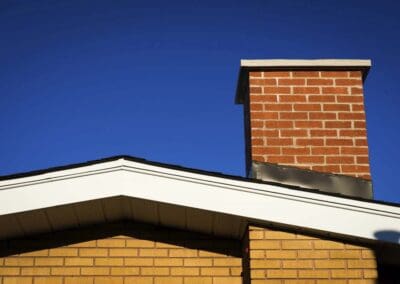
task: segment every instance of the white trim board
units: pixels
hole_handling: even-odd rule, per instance
[[[29,215],[34,210],[46,209],[100,200],[110,200],[115,197],[121,197],[171,205],[177,208],[184,208],[198,210],[219,216],[234,216],[238,222],[252,221],[282,224],[373,241],[378,240],[398,244],[400,240],[392,240],[387,232],[400,231],[400,208],[386,204],[373,203],[287,188],[283,186],[272,185],[232,179],[174,169],[142,163],[121,158],[117,160],[57,171],[32,176],[0,181],[0,217],[5,216],[10,217],[24,212]],[[7,235],[8,226],[0,226],[0,235]],[[39,226],[40,220],[34,224]]]

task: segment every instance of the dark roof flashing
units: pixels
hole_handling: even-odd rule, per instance
[[[373,199],[372,182],[364,179],[344,175],[324,173],[287,166],[280,165],[263,162],[258,162],[252,161],[250,177],[261,180],[265,182],[271,182],[294,186],[303,188],[314,189],[319,192],[324,192],[365,199]]]

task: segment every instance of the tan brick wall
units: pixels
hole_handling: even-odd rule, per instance
[[[366,123],[364,107],[362,75],[360,71],[309,71],[277,72],[249,72],[249,118],[251,139],[248,141],[251,159],[255,161],[266,162],[295,166],[322,172],[337,173],[370,179],[370,173],[367,142]]]
[[[378,276],[376,263],[374,252],[368,248],[325,239],[254,226],[250,226],[248,234],[249,241],[248,246],[249,269],[252,284],[265,283],[374,283]]]
[[[96,232],[78,231],[66,235],[62,234],[27,240],[18,240],[0,243],[1,251],[3,256],[0,260],[0,284],[22,283],[39,284],[47,283],[58,284],[83,283],[98,284],[105,283],[178,284],[237,284],[242,283],[241,245],[239,241],[225,240],[202,235],[185,232],[148,227],[144,226],[121,231],[114,231],[118,235],[103,237],[95,236],[108,231],[108,227],[93,230]],[[67,244],[62,243],[71,239],[80,241],[74,241]],[[80,235],[86,236],[84,241]]]

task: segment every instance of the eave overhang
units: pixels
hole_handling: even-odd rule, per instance
[[[289,186],[269,184],[198,171],[192,171],[137,161],[124,157],[116,158],[79,166],[25,176],[18,176],[0,181],[0,239],[9,239],[94,224],[119,220],[130,220],[149,223],[239,239],[243,237],[247,224],[252,223],[269,225],[273,224],[314,231],[319,233],[369,242],[399,244],[399,240],[384,232],[398,231],[400,227],[400,207],[393,205],[328,195],[305,190],[296,190]]]

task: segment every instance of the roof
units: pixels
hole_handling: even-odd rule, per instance
[[[371,242],[398,244],[399,240],[384,232],[397,231],[400,226],[400,209],[398,205],[344,197],[321,193],[308,190],[299,190],[283,184],[273,184],[258,182],[254,180],[151,162],[127,156],[118,156],[74,165],[27,173],[0,177],[0,239],[7,239],[84,226],[91,224],[121,220],[130,220],[149,223],[239,239],[243,236],[248,223],[266,224],[275,224],[314,231],[321,233]]]
[[[244,104],[244,96],[247,92],[248,84],[248,78],[247,73],[250,71],[263,71],[267,70],[269,71],[290,70],[294,71],[301,70],[360,70],[363,74],[363,79],[365,80],[371,66],[371,59],[293,59],[242,59],[240,66],[239,76],[235,100],[237,104]]]

